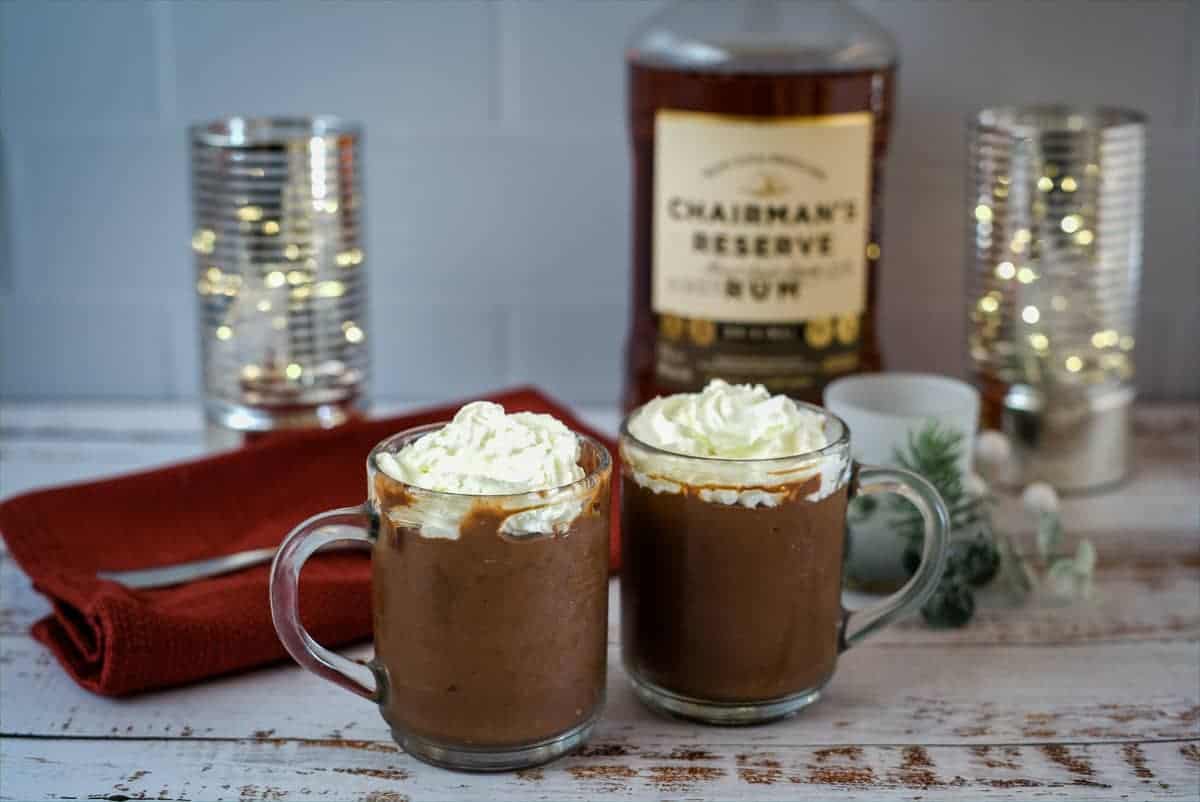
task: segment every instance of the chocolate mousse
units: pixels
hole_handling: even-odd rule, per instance
[[[381,711],[394,730],[438,744],[481,749],[515,747],[553,739],[596,718],[603,703],[606,673],[609,470],[598,455],[585,448],[580,461],[584,474],[597,476],[580,500],[577,514],[548,532],[511,534],[505,523],[515,511],[481,495],[471,498],[451,537],[420,525],[420,492],[382,472],[373,475],[373,496],[382,515],[373,556],[376,670],[386,675]],[[404,510],[419,510],[409,520]]]
[[[775,506],[748,506],[704,500],[700,488],[681,484],[677,492],[656,492],[634,480],[628,470],[622,485],[622,640],[625,664],[631,674],[673,693],[713,702],[761,702],[819,688],[835,670],[841,613],[840,594],[847,491],[845,485],[814,501],[822,482],[819,475],[793,485],[768,488],[780,497]]]
[[[657,398],[632,413],[622,430],[622,641],[625,664],[643,701],[670,712],[719,723],[748,723],[785,715],[810,702],[835,669],[841,626],[840,592],[850,463],[845,428],[822,410],[769,392],[763,386],[731,385],[715,379],[701,391]]]

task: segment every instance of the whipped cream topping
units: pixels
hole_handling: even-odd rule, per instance
[[[654,492],[683,492],[685,487],[695,488],[700,498],[710,502],[748,506],[776,506],[789,494],[780,488],[820,476],[820,488],[806,497],[817,501],[837,489],[849,465],[846,456],[803,457],[828,445],[825,417],[800,406],[785,395],[772,395],[761,385],[733,385],[714,378],[701,392],[677,394],[652,400],[635,412],[627,425],[628,432],[640,442],[671,454],[653,452],[626,441],[621,452],[635,481]]]
[[[733,459],[765,459],[798,455],[821,449],[828,444],[824,429],[825,418],[799,406],[787,396],[770,394],[763,385],[732,385],[720,379],[712,379],[702,391],[655,398],[643,406],[630,422],[629,430],[639,440],[654,447],[684,455]]]
[[[386,511],[395,524],[419,528],[423,536],[458,539],[462,520],[474,505],[488,496],[506,496],[543,492],[545,504],[526,498],[512,504],[520,509],[506,518],[501,531],[514,535],[563,532],[582,510],[583,499],[552,500],[553,490],[583,479],[586,474],[579,463],[581,449],[578,436],[551,415],[522,412],[507,415],[503,407],[491,402],[473,402],[461,408],[450,423],[411,442],[395,453],[384,452],[376,456],[376,465],[384,474],[406,485],[447,494],[436,496],[416,495],[414,503]]]
[[[396,480],[412,486],[438,491],[479,495],[503,495],[548,489],[568,484],[583,478],[584,472],[578,463],[580,452],[579,440],[563,423],[549,415],[524,412],[507,415],[502,405],[481,401],[464,405],[447,425],[412,442],[395,454],[383,453],[376,458],[380,469]]]

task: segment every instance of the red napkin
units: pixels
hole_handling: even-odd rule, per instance
[[[268,606],[268,565],[161,590],[137,591],[95,577],[96,571],[144,568],[276,545],[293,526],[321,510],[361,503],[366,497],[365,459],[370,449],[387,435],[418,425],[450,419],[458,403],[383,421],[356,422],[337,429],[270,439],[237,451],[129,476],[24,494],[0,504],[0,530],[14,558],[53,605],[54,614],[34,624],[33,635],[48,646],[79,685],[97,693],[116,696],[189,682],[277,660],[286,654],[273,629]],[[371,632],[370,568],[365,555],[335,552],[310,561],[302,579],[302,618],[316,640],[332,646],[366,638]],[[551,413],[569,426],[601,440],[615,453],[611,442],[585,426],[561,405],[530,387],[489,396],[509,409]],[[615,481],[610,561],[615,571],[618,552],[616,500],[618,485]]]

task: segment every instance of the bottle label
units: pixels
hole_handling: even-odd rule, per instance
[[[672,389],[690,389],[713,377],[767,383],[774,392],[790,392],[813,386],[820,375],[836,375],[857,367],[860,318],[866,306],[868,230],[870,208],[873,118],[869,112],[793,117],[736,116],[664,109],[656,113],[651,301],[658,321],[657,370],[659,382]]]

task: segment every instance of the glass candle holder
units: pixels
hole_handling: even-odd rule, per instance
[[[339,425],[362,411],[368,370],[363,236],[362,133],[359,126],[330,117],[261,119],[234,117],[193,126],[190,130],[194,228],[192,238],[200,316],[205,405],[211,440],[224,444],[226,436]]]
[[[1016,447],[1009,482],[1048,481],[1064,490],[1086,489],[1119,481],[1128,469],[1135,322],[1141,266],[1145,151],[1145,117],[1125,109],[1037,106],[983,109],[970,121],[969,136],[967,308],[969,355],[982,394],[984,423],[1005,430]]]

